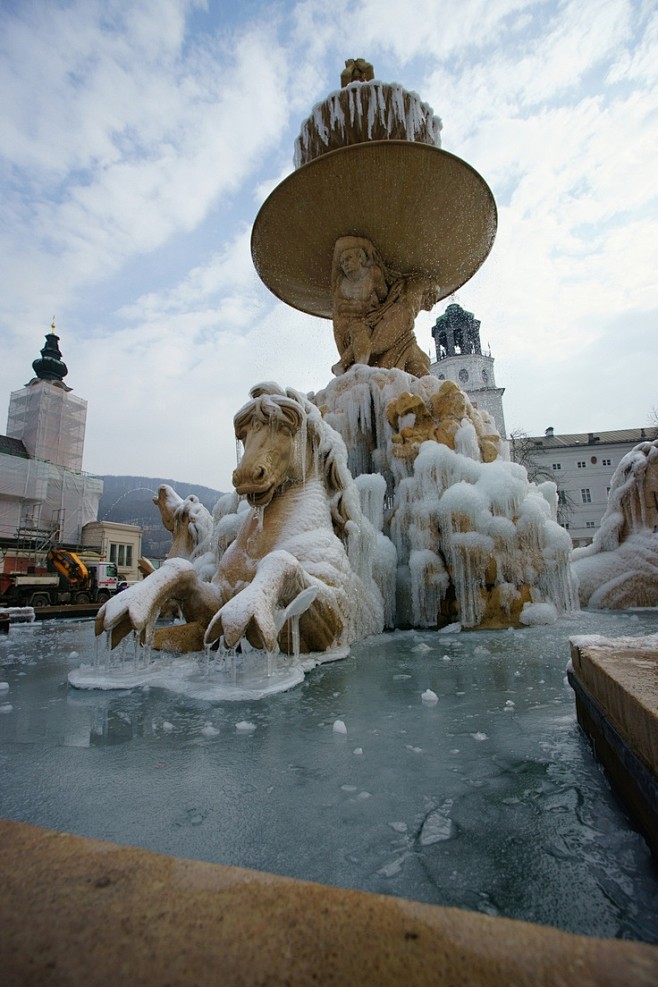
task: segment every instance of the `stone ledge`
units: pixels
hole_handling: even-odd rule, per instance
[[[642,639],[636,639],[638,646],[633,647],[629,638],[615,639],[574,637],[571,641],[572,667],[576,677],[601,708],[624,740],[654,776],[658,776],[658,649],[639,645]]]
[[[658,981],[658,946],[574,936],[548,927],[314,884],[235,868],[168,857],[147,851],[58,833],[18,822],[0,821],[0,978],[4,987],[37,987],[41,985],[113,985],[185,987],[212,985],[351,985],[376,985],[502,987],[531,985],[649,987]]]
[[[571,642],[572,661],[567,675],[575,693],[578,721],[591,740],[596,755],[603,764],[613,787],[643,833],[654,854],[658,859],[658,648],[644,646],[641,639],[574,638]]]

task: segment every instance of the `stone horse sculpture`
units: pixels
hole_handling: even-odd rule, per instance
[[[265,383],[251,389],[251,399],[234,417],[235,432],[245,452],[232,477],[236,491],[252,508],[242,512],[236,536],[221,556],[211,582],[202,581],[190,560],[171,557],[147,579],[109,601],[98,613],[95,632],[109,631],[112,647],[134,629],[143,643],[151,640],[155,648],[180,651],[197,651],[221,641],[234,648],[244,636],[252,646],[269,651],[296,651],[295,637],[301,652],[324,651],[381,631],[384,625],[382,597],[372,578],[372,561],[377,534],[361,511],[358,490],[347,468],[347,452],[342,438],[323,419],[318,409],[297,391]],[[186,623],[153,631],[161,607],[172,598],[178,602]],[[293,635],[293,615],[298,624]]]
[[[591,545],[573,550],[572,569],[578,580],[580,605],[594,608],[621,609],[658,605],[658,439],[640,443],[622,458],[612,478],[607,508]]]

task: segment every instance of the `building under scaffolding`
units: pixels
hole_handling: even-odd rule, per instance
[[[104,484],[100,478],[81,472],[88,402],[72,394],[63,379],[68,372],[58,345],[59,340],[53,323],[40,356],[33,364],[35,376],[28,384],[11,394],[6,436],[0,436],[0,552],[19,569],[39,561],[52,546],[61,545],[75,548],[83,544],[83,527],[96,519]]]

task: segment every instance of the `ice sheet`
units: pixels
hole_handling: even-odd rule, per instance
[[[68,688],[66,675],[92,656],[93,627],[81,621],[16,625],[0,641],[0,679],[10,684],[5,701],[13,708],[0,717],[0,812],[6,817],[182,856],[256,868],[317,881],[552,924],[579,933],[658,941],[658,881],[646,845],[620,809],[575,720],[575,701],[564,675],[571,636],[600,634],[616,638],[644,637],[658,633],[658,612],[584,613],[543,626],[496,632],[394,632],[363,641],[343,660],[316,667],[292,690],[262,698],[227,702],[146,685],[102,692]],[[347,735],[333,730],[337,720],[345,724]],[[437,702],[422,701],[428,689]]]

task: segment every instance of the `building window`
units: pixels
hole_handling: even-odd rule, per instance
[[[117,545],[111,542],[110,547],[109,561],[116,563],[116,553]]]
[[[128,568],[132,566],[132,553],[133,545],[126,545],[125,554],[125,564]]]
[[[611,489],[611,487],[607,487],[606,490],[606,496],[609,497]]]
[[[555,472],[555,470],[561,470],[561,463],[554,463],[552,464],[552,468]]]
[[[570,523],[565,521],[566,522],[563,522],[561,526],[565,529],[569,529],[570,525]]]
[[[567,495],[566,491],[562,490],[558,490],[558,503],[563,505],[567,503]]]
[[[460,382],[465,384],[469,379],[469,375],[467,369],[461,368],[458,375]]]
[[[118,560],[117,564],[122,567],[125,563],[125,545],[118,545]]]
[[[582,503],[586,504],[591,503],[591,492],[589,488],[582,488],[581,493]]]
[[[586,521],[585,526],[587,528],[595,528],[596,526],[595,522],[593,521]]]
[[[586,461],[578,461],[577,463],[577,467],[580,468],[586,468]]]
[[[607,458],[603,459],[602,460],[602,465],[605,466],[611,466],[611,459]]]

